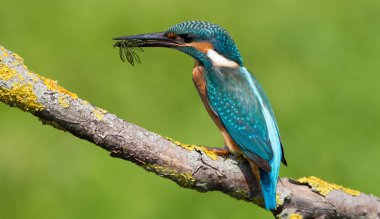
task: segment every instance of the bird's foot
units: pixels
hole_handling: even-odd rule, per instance
[[[221,148],[207,147],[207,149],[215,153],[216,154],[225,158],[227,158],[230,153],[228,149],[226,148]]]

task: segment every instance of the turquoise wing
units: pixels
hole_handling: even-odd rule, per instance
[[[264,104],[270,110],[270,114],[273,114],[268,101],[261,87],[256,80],[245,68],[214,67],[208,70],[205,75],[208,101],[212,109],[218,116],[228,132],[233,139],[238,145],[246,157],[254,161],[258,166],[267,171],[271,169],[269,161],[273,158],[273,151],[268,133],[268,128],[265,120],[265,116],[263,110]]]

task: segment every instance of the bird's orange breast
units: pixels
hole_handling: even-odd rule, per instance
[[[195,65],[194,66],[192,74],[193,78],[193,81],[197,90],[206,109],[212,119],[219,129],[223,137],[225,144],[228,148],[231,153],[236,154],[242,154],[241,151],[235,142],[231,137],[222,123],[218,116],[211,108],[207,98],[206,83],[204,72],[204,68],[196,61]]]

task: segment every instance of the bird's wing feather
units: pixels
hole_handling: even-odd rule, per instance
[[[268,134],[268,128],[263,114],[262,103],[268,101],[260,86],[256,86],[255,83],[259,83],[247,72],[241,72],[246,70],[242,68],[213,67],[206,72],[206,85],[208,101],[212,109],[219,117],[226,129],[233,139],[238,145],[246,157],[252,160],[263,169],[267,169],[268,163],[273,158],[273,152]],[[253,86],[260,91],[255,93]],[[264,161],[266,163],[259,164]]]
[[[273,111],[269,100],[263,89],[259,83],[252,74],[250,74],[244,67],[243,71],[244,71],[249,74],[249,75],[252,79],[252,81],[254,85],[257,89],[260,96],[263,100],[263,103],[269,111],[269,112],[271,116],[275,122],[275,126],[278,136],[280,136],[279,129],[276,121],[275,116]],[[281,160],[284,165],[287,166],[287,162],[285,158],[285,155],[281,138],[279,139],[281,146],[281,153],[282,155]]]

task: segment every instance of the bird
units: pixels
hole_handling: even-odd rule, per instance
[[[194,58],[195,62],[192,72],[193,81],[201,99],[208,113],[220,131],[224,140],[225,148],[211,148],[220,155],[234,154],[246,158],[261,189],[266,210],[276,210],[276,191],[281,161],[287,165],[276,119],[268,98],[258,80],[244,67],[241,55],[233,39],[225,29],[213,23],[204,21],[186,21],[175,25],[162,32],[117,37],[113,40],[130,41],[138,41],[138,47],[161,47],[174,49],[185,53]]]

